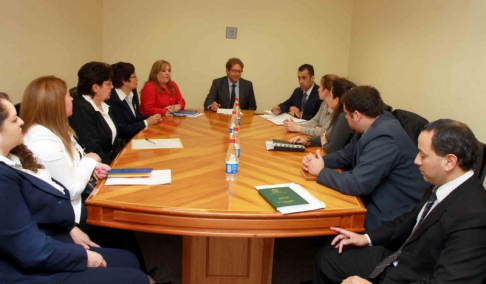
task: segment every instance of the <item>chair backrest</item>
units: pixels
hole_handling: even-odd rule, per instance
[[[385,104],[384,105],[384,111],[387,111],[391,113],[393,109],[393,107],[389,105]]]
[[[397,119],[400,123],[403,128],[412,140],[416,147],[418,145],[418,137],[426,124],[428,124],[428,120],[415,113],[399,109],[397,109],[391,112]]]
[[[481,182],[482,183],[484,183],[486,175],[486,144],[482,143],[480,143],[481,152],[478,158],[478,162],[475,169],[475,173]]]
[[[18,103],[14,105],[15,108],[17,112],[17,115],[21,114],[20,113],[21,103]]]
[[[76,98],[78,97],[78,94],[77,87],[74,87],[70,89],[69,92],[71,96],[71,97]]]

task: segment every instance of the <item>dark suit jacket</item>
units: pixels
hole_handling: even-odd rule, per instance
[[[386,271],[385,283],[486,283],[486,275],[485,271],[486,257],[486,193],[484,188],[474,175],[453,191],[432,210],[404,247],[397,266]],[[374,245],[381,245],[395,252],[406,240],[410,235],[415,224],[419,212],[431,194],[431,190],[428,190],[421,202],[413,211],[402,215],[391,222],[385,223],[368,234]]]
[[[418,167],[413,163],[418,151],[398,121],[389,112],[385,112],[382,116],[378,118],[366,132],[359,139],[355,138],[341,150],[323,157],[326,166],[318,175],[317,182],[346,194],[361,197],[368,211],[365,217],[365,228],[369,230],[374,229],[383,222],[392,220],[403,213],[409,211],[415,207],[429,186],[423,179]],[[333,171],[337,168],[349,168],[353,170],[341,173]]]
[[[132,101],[133,106],[135,111],[135,116],[129,106],[128,102],[125,100],[121,101],[115,89],[113,89],[110,98],[107,102],[110,106],[110,111],[113,115],[115,124],[117,129],[117,133],[118,137],[126,141],[132,139],[137,133],[145,128],[144,120],[150,116],[144,116],[140,114],[139,105],[139,101],[138,97],[137,90],[133,90],[134,94]]]
[[[79,143],[84,149],[86,153],[92,152],[98,154],[104,163],[109,165],[121,149],[121,144],[118,138],[112,145],[112,134],[111,130],[100,112],[94,110],[93,106],[80,95],[73,100],[73,114],[69,119],[69,123],[76,133],[78,137]],[[110,107],[109,114],[113,121],[115,121],[112,111]]]
[[[208,110],[208,107],[214,102],[221,104],[221,108],[231,109],[234,107],[230,103],[230,94],[228,80],[228,76],[227,76],[213,80],[209,93],[206,98],[204,104],[204,109]],[[252,82],[244,79],[240,78],[239,83],[239,102],[241,110],[256,110],[257,108]]]
[[[74,271],[84,271],[87,266],[87,255],[85,250],[82,246],[74,244],[69,234],[74,224],[74,213],[67,189],[64,194],[42,180],[22,171],[16,170],[0,162],[0,263],[0,283],[59,283]]]
[[[305,109],[303,110],[303,114],[302,119],[309,120],[313,118],[317,113],[319,109],[322,102],[319,98],[318,90],[319,86],[315,84],[314,85],[306,103]],[[285,113],[289,112],[290,107],[293,106],[297,107],[302,113],[302,104],[303,92],[300,87],[296,88],[289,99],[279,105],[281,113]]]

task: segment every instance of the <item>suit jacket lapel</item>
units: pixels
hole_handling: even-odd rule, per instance
[[[246,93],[246,87],[247,87],[245,83],[241,78],[239,81],[239,99],[240,109],[241,107],[242,101],[244,101],[244,97]]]
[[[229,89],[228,77],[224,77],[222,84],[222,94],[223,96],[221,104],[222,108],[229,108],[230,101],[229,96],[230,96]]]
[[[102,126],[104,131],[103,132],[109,136],[110,143],[111,143],[112,137],[112,132],[109,126],[101,113],[102,112],[96,111],[96,116],[98,120],[98,121],[101,125]],[[113,120],[113,118],[111,112],[109,112],[109,115],[112,120]]]
[[[19,170],[17,170],[17,171],[21,177],[28,180],[32,184],[36,187],[47,193],[66,199],[70,198],[69,197],[69,196],[64,194],[43,180],[23,171]]]
[[[443,200],[437,206],[433,208],[410,238],[407,243],[413,242],[425,231],[434,224],[439,221],[442,216],[444,212],[446,212],[451,205],[463,194],[467,192],[468,188],[471,188],[470,183],[474,183],[476,178],[473,176],[466,181],[454,190]],[[428,194],[427,199],[431,196]],[[423,206],[423,202],[421,205]]]

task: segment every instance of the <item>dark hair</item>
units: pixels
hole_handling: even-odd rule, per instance
[[[332,82],[331,97],[332,98],[337,98],[339,99],[339,103],[338,107],[333,113],[330,124],[329,125],[330,127],[334,124],[337,119],[339,115],[339,114],[343,112],[343,107],[342,98],[346,92],[347,92],[356,86],[353,82],[350,81],[343,78],[341,78]]]
[[[107,63],[99,62],[89,62],[82,66],[78,72],[78,83],[77,88],[78,94],[83,95],[81,94],[95,95],[93,89],[92,91],[92,86],[95,84],[102,86],[103,82],[108,81],[112,79],[112,71],[111,67]]]
[[[228,71],[231,70],[232,66],[236,64],[239,64],[243,70],[244,66],[244,65],[242,61],[238,58],[231,58],[227,61],[226,66],[226,68]]]
[[[113,72],[113,76],[112,81],[113,81],[113,85],[115,88],[119,88],[123,86],[123,81],[130,81],[131,75],[135,73],[135,68],[133,64],[129,63],[121,62],[117,62],[119,63],[112,64],[111,67]]]
[[[429,132],[433,131],[432,144],[432,148],[438,156],[443,157],[449,154],[453,154],[457,157],[459,166],[462,170],[467,171],[474,168],[477,161],[477,158],[480,152],[479,143],[474,134],[466,124],[450,119],[440,119],[425,125],[423,131]]]
[[[384,103],[381,98],[380,94],[377,89],[371,86],[358,86],[349,91],[343,96],[341,100],[344,105],[346,110],[350,113],[351,117],[353,116],[353,112],[357,111],[371,118],[376,118],[384,113]]]
[[[10,150],[10,152],[18,157],[23,168],[31,171],[35,173],[40,169],[44,168],[44,166],[38,163],[33,154],[23,143]],[[2,128],[5,120],[9,116],[8,110],[5,106],[5,101],[10,102],[9,96],[6,93],[0,92],[0,129]]]
[[[312,65],[308,64],[304,64],[302,65],[298,68],[299,73],[300,72],[303,72],[304,70],[308,70],[308,72],[311,77],[314,76],[314,69]]]

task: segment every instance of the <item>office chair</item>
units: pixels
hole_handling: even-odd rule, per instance
[[[482,143],[480,143],[480,152],[481,152],[478,158],[478,162],[474,170],[476,175],[482,183],[484,183],[486,175],[486,144]]]
[[[417,114],[404,110],[397,109],[397,110],[392,111],[392,115],[394,115],[399,121],[403,128],[412,140],[416,147],[418,144],[418,137],[424,127],[429,121]]]

